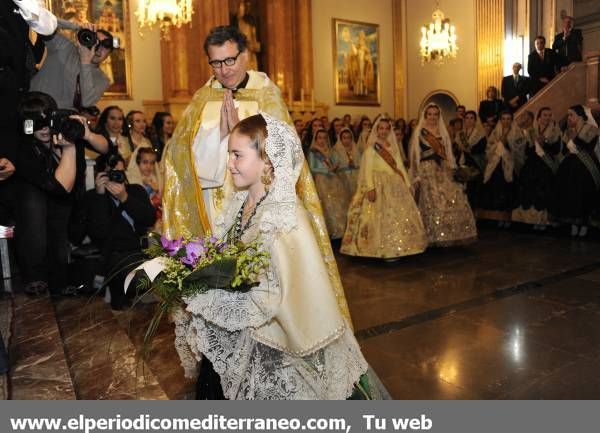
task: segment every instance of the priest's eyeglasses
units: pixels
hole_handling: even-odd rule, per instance
[[[222,60],[213,60],[209,61],[209,65],[214,69],[218,69],[222,68],[223,64],[227,66],[233,66],[240,55],[242,51],[239,51],[236,56],[232,57],[229,57]]]

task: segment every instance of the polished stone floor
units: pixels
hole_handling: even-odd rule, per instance
[[[600,380],[597,371],[600,366],[600,242],[596,239],[581,241],[558,235],[484,229],[478,242],[468,247],[430,250],[423,254],[391,263],[374,260],[337,256],[357,336],[366,357],[394,399],[600,399]],[[166,322],[159,329],[151,356],[144,362],[138,360],[142,337],[152,310],[152,305],[138,305],[132,311],[112,313],[100,297],[62,299],[49,306],[50,300],[29,300],[17,294],[14,301],[21,323],[12,339],[11,354],[14,364],[9,390],[11,398],[160,399],[190,398],[194,384],[185,379],[173,346],[172,326]],[[37,355],[28,342],[37,342]],[[36,321],[25,320],[29,313]]]

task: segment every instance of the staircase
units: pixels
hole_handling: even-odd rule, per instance
[[[543,107],[550,107],[553,111],[557,120],[566,115],[567,111],[571,106],[579,104],[587,105],[594,111],[600,111],[599,97],[600,93],[599,79],[600,59],[600,51],[587,52],[584,61],[570,64],[566,71],[560,73],[548,84],[518,110],[515,114],[516,119],[527,110],[536,114]]]

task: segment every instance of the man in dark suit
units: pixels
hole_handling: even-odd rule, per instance
[[[582,61],[583,36],[581,30],[573,28],[574,24],[573,18],[569,16],[565,16],[563,19],[563,31],[555,36],[552,48],[558,56],[559,63],[561,67],[568,66],[570,63]]]
[[[529,91],[529,87],[528,78],[520,75],[520,73],[522,66],[520,63],[514,63],[512,67],[513,74],[503,78],[501,88],[501,92],[506,108],[513,113],[527,101],[527,95]]]
[[[528,70],[531,82],[530,89],[530,95],[532,96],[552,80],[556,74],[556,70],[558,66],[557,56],[554,51],[545,48],[546,41],[544,36],[537,36],[535,40],[535,50],[530,53],[528,57]]]

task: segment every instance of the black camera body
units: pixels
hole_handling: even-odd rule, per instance
[[[77,38],[80,44],[90,49],[91,49],[97,44],[98,40],[96,32],[85,28],[81,29],[77,33]]]
[[[23,119],[23,132],[27,135],[31,135],[36,131],[40,130],[47,126],[51,129],[51,134],[61,134],[67,141],[75,142],[85,137],[85,127],[79,120],[70,118],[70,116],[78,114],[75,110],[56,109],[42,114],[37,114],[29,116]]]
[[[84,138],[85,134],[85,127],[79,120],[70,118],[70,116],[78,114],[76,111],[64,109],[59,109],[51,111],[49,118],[49,125],[53,133],[60,134],[67,140],[73,143]]]
[[[125,172],[122,170],[110,169],[108,173],[108,177],[109,181],[122,184],[125,183],[126,177]]]
[[[109,181],[117,183],[125,183],[126,179],[125,171],[114,169],[117,165],[122,159],[115,155],[111,155],[108,160],[107,164],[110,169],[108,172],[108,177]]]

